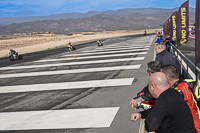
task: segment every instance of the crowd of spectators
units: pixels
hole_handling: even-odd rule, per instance
[[[163,42],[162,40],[162,36],[157,35],[157,40],[155,41],[156,45],[155,48],[156,56],[155,61],[152,61],[147,64],[148,68],[149,80],[148,85],[145,86],[130,103],[133,109],[143,108],[144,110],[137,113],[133,113],[131,116],[131,121],[136,121],[141,118],[145,119],[145,127],[148,132],[153,131],[160,133],[200,133],[200,99],[195,92],[199,92],[200,89],[196,81],[191,79],[183,79],[179,72],[178,67],[178,62],[174,54],[169,52],[166,48],[168,47],[169,39]]]

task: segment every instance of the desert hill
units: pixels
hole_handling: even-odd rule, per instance
[[[51,20],[37,21],[21,23],[14,23],[6,26],[0,27],[0,34],[8,34],[28,32],[57,32],[61,33],[72,32],[85,32],[94,31],[115,30],[131,30],[145,28],[151,28],[158,27],[164,23],[170,14],[165,13],[165,14],[150,15],[144,14],[140,14],[120,15],[105,15],[103,14],[94,16],[87,18],[71,19]]]
[[[132,30],[152,28],[156,28],[161,27],[163,23],[167,20],[174,11],[178,10],[177,8],[173,9],[146,8],[142,9],[122,9],[114,11],[95,12],[81,13],[74,13],[60,14],[48,16],[35,17],[13,18],[0,18],[0,34],[12,34],[16,33],[45,32],[67,33],[69,32],[89,32],[111,30]],[[194,23],[194,8],[190,8],[190,23]],[[5,26],[5,23],[10,24]],[[23,22],[25,21],[31,21],[29,22]],[[11,22],[15,21],[15,23]]]

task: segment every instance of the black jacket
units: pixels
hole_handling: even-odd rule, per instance
[[[161,51],[163,52],[158,53],[155,60],[160,62],[161,64],[161,66],[170,65],[174,65],[172,66],[178,67],[178,65],[177,60],[175,55],[171,53],[166,50]]]
[[[161,94],[160,95],[156,101],[154,108],[152,110],[148,115],[145,121],[145,127],[148,132],[151,131],[159,130],[160,133],[197,133],[197,132],[195,128],[193,118],[190,110],[187,104],[182,97],[176,90],[169,88]]]

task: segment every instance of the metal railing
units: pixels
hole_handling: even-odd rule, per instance
[[[177,58],[180,65],[179,68],[181,69],[179,69],[182,76],[183,74],[184,78],[196,79],[196,80],[199,86],[199,77],[200,69],[191,61],[183,54],[182,54],[180,50],[178,49],[170,42],[169,45],[170,43],[170,52],[174,54]]]

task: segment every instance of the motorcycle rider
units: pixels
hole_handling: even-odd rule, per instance
[[[15,50],[11,49],[10,48],[10,52],[13,56],[15,60],[17,57],[17,52]]]
[[[99,38],[97,41],[98,46],[103,46],[103,44],[101,40]]]
[[[144,36],[146,36],[146,32],[147,33],[145,29],[144,34]]]
[[[73,50],[73,46],[70,41],[68,44],[68,48],[70,52],[71,51]]]

